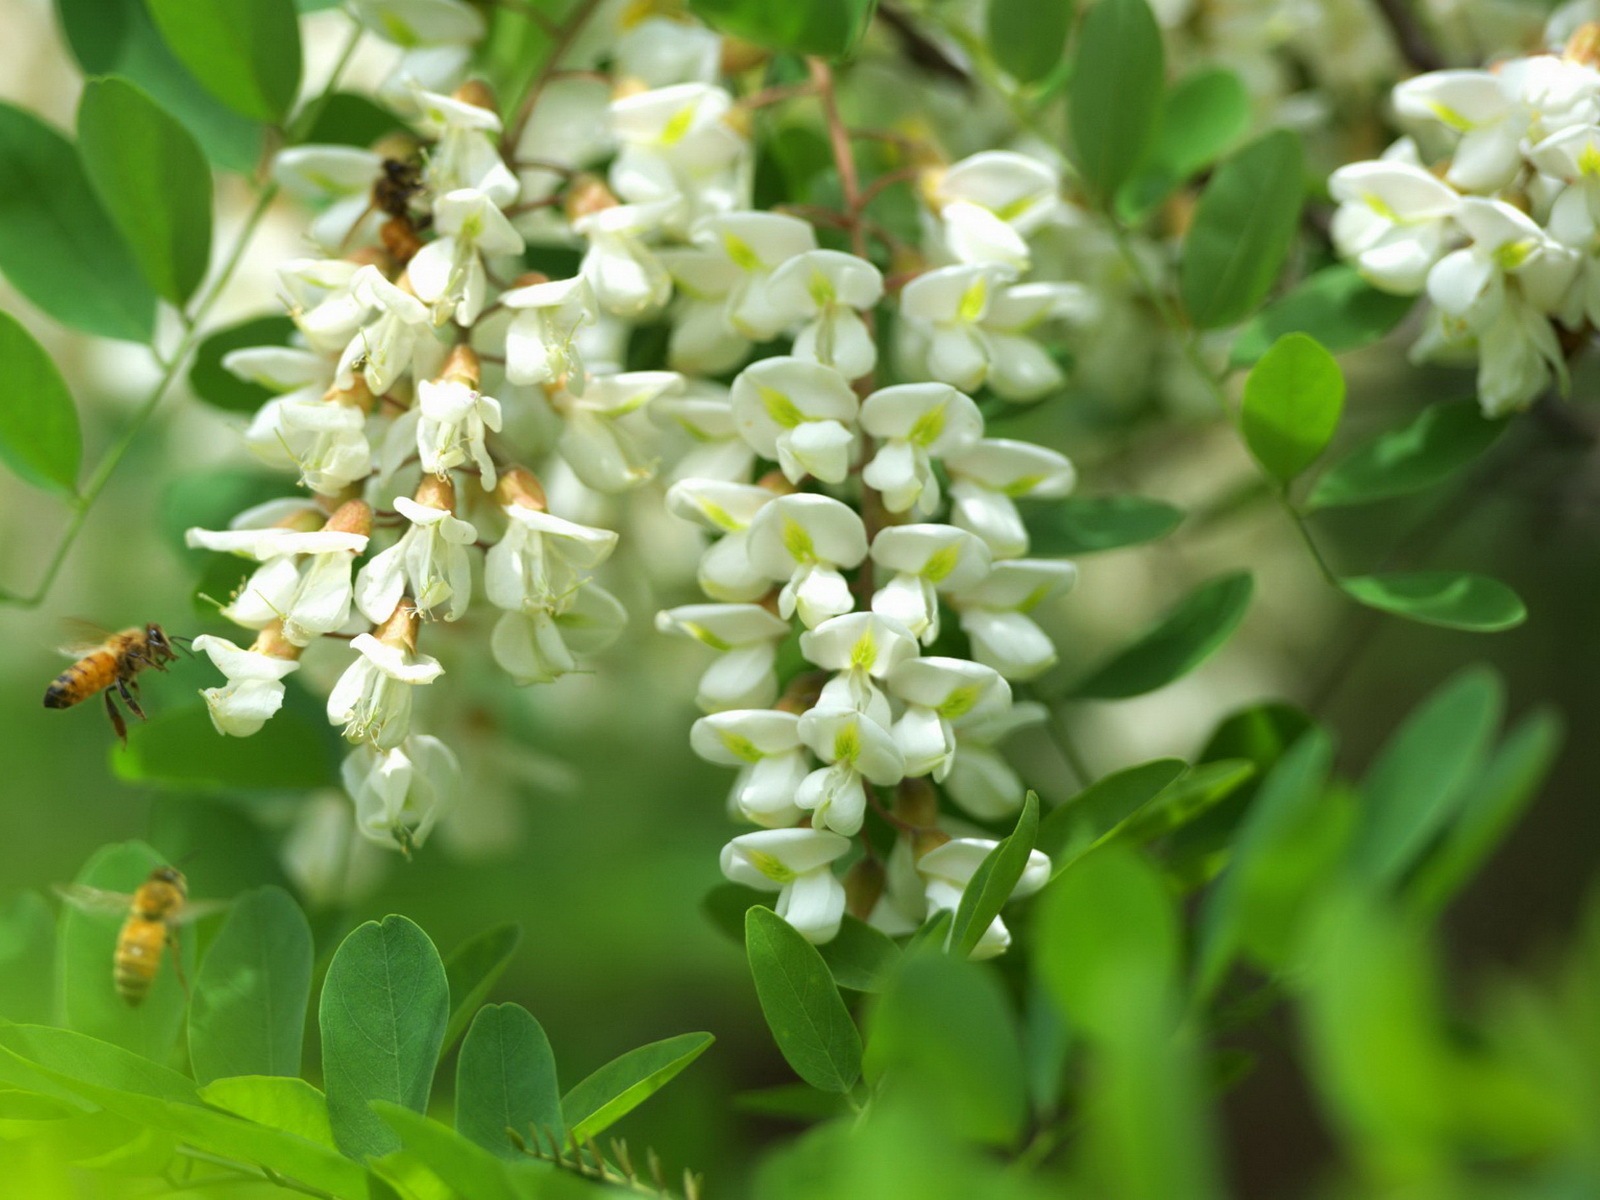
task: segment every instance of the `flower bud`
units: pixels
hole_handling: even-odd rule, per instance
[[[424,475],[413,497],[417,503],[431,508],[445,510],[455,514],[456,493],[453,483],[448,476]]]
[[[513,290],[524,287],[540,285],[550,282],[550,277],[545,273],[538,271],[528,271],[517,276],[513,281],[508,290]]]
[[[251,652],[286,661],[297,661],[300,657],[303,648],[288,640],[283,631],[282,620],[273,622],[260,630],[256,639],[249,648]]]
[[[414,601],[409,596],[403,596],[389,617],[374,628],[373,633],[379,642],[401,649],[408,653],[415,653],[420,620]]]
[[[1563,57],[1570,61],[1600,68],[1600,22],[1586,22],[1573,31],[1563,50]]]
[[[566,193],[564,209],[569,222],[618,205],[618,200],[603,181],[594,175],[584,174],[574,178]]]
[[[508,507],[514,506],[526,508],[541,512],[547,511],[546,495],[539,479],[525,467],[516,466],[509,469],[501,477],[496,489],[496,498],[499,504]]]
[[[498,104],[494,93],[487,83],[478,79],[471,79],[460,85],[452,94],[453,99],[493,112],[498,113]]]
[[[323,526],[324,530],[338,532],[351,533],[365,536],[370,534],[372,526],[372,511],[370,506],[362,500],[354,499],[345,502],[336,509]]]
[[[830,677],[828,671],[808,671],[794,677],[774,706],[779,711],[801,714],[813,708],[820,697],[822,689]]]
[[[300,532],[313,532],[324,527],[325,516],[317,508],[308,506],[293,513],[276,522],[274,527],[294,530]]]
[[[358,373],[348,388],[331,387],[322,397],[325,402],[339,404],[360,409],[370,414],[376,406],[377,400],[366,383],[364,377]]]
[[[481,377],[481,364],[476,352],[464,344],[459,344],[452,348],[437,378],[442,382],[454,382],[463,384],[475,391],[479,388]]]
[[[768,61],[770,54],[764,47],[735,37],[725,35],[722,40],[719,73],[725,75],[735,75],[763,64]]]

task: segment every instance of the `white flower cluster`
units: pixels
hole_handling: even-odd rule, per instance
[[[1589,336],[1600,318],[1600,86],[1594,26],[1576,30],[1564,51],[1507,60],[1488,70],[1438,70],[1403,81],[1392,92],[1396,117],[1408,134],[1376,160],[1345,165],[1330,177],[1330,191],[1339,204],[1331,229],[1336,247],[1374,287],[1404,296],[1425,293],[1433,305],[1427,330],[1412,351],[1416,360],[1477,364],[1479,401],[1489,417],[1526,407],[1554,381],[1565,387],[1568,374],[1561,330],[1574,338]]]

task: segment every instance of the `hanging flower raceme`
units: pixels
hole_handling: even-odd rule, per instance
[[[853,609],[855,601],[841,570],[855,568],[866,558],[868,550],[865,528],[859,515],[840,501],[816,494],[798,494],[779,497],[761,508],[750,524],[748,550],[751,566],[771,581],[784,584],[778,598],[778,612],[784,619],[796,614],[808,628]]]
[[[447,620],[457,620],[467,611],[472,591],[472,570],[467,548],[478,539],[474,526],[454,516],[456,501],[454,485],[446,478],[424,477],[414,498],[396,497],[393,503],[396,510],[410,525],[394,545],[373,557],[358,573],[355,584],[355,603],[364,616],[378,624],[388,619],[407,592],[423,616],[435,615],[435,609]]]
[[[750,446],[764,457],[776,461],[790,482],[797,483],[809,475],[828,483],[840,483],[847,476],[856,436],[854,427],[861,405],[845,377],[833,368],[797,357],[773,357],[757,362],[741,372],[732,385],[732,405],[735,424]]]
[[[344,738],[353,742],[366,742],[382,751],[398,747],[409,735],[415,687],[433,683],[444,671],[436,659],[417,652],[418,615],[409,599],[402,597],[392,615],[372,632],[357,635],[350,644],[358,656],[346,669],[329,694],[327,709],[329,723],[342,728]]]

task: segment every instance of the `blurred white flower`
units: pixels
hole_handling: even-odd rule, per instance
[[[418,734],[387,750],[368,745],[360,746],[347,756],[341,768],[342,783],[354,803],[357,829],[369,841],[407,853],[423,845],[440,817],[452,806],[461,788],[461,771],[454,753],[436,737]]]

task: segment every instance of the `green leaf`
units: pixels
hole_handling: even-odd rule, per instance
[[[1102,777],[1048,813],[1039,827],[1036,847],[1055,860],[1071,847],[1087,847],[1143,806],[1185,772],[1187,765],[1182,759],[1164,758],[1129,767]]]
[[[1512,731],[1467,788],[1456,817],[1417,870],[1408,887],[1410,900],[1423,912],[1436,915],[1475,876],[1540,788],[1554,763],[1563,737],[1561,718],[1552,710],[1541,708],[1528,716]]]
[[[117,777],[132,782],[157,782],[168,787],[206,791],[220,789],[296,789],[326,786],[337,779],[338,738],[301,689],[291,687],[285,707],[256,734],[246,738],[225,737],[215,730],[205,704],[189,704],[154,713],[147,722],[130,722],[128,743],[112,751],[112,766]]]
[[[1141,844],[1180,830],[1237,792],[1257,776],[1256,764],[1244,759],[1230,759],[1197,764],[1122,822],[1111,833],[1111,837]]]
[[[1465,572],[1434,571],[1430,572],[1406,572],[1343,578],[1339,586],[1356,601],[1368,607],[1425,624],[1471,632],[1498,632],[1523,624],[1527,615],[1525,604],[1511,588],[1492,578]]]
[[[117,75],[133,81],[185,125],[212,161],[225,170],[249,174],[259,166],[265,138],[264,128],[223,105],[178,61],[153,24],[143,0],[56,0],[56,7],[69,46],[87,77]]]
[[[240,378],[222,367],[222,358],[232,350],[255,347],[287,345],[295,326],[290,317],[279,315],[269,315],[249,319],[218,330],[204,339],[197,350],[188,376],[190,387],[199,399],[214,407],[232,412],[253,413],[277,393],[259,384]]]
[[[297,13],[291,0],[145,0],[159,31],[178,58],[212,94],[245,116],[279,124],[294,104],[300,83],[301,51]]]
[[[775,912],[758,906],[746,912],[746,945],[751,971],[763,1015],[784,1058],[801,1078],[819,1090],[842,1093],[849,1091],[860,1075],[861,1043],[859,1033],[818,950]]]
[[[368,921],[351,932],[336,951],[324,982],[319,1009],[324,1080],[331,1122],[338,1147],[355,1159],[399,1149],[399,1137],[368,1107],[371,1100],[387,1100],[418,1112],[425,1110],[448,1019],[449,992],[443,965],[428,935],[406,917],[391,914],[380,923]]]
[[[532,1191],[519,1194],[507,1177],[507,1164],[445,1125],[420,1114],[378,1099],[372,1105],[375,1115],[390,1127],[405,1149],[446,1187],[445,1197],[469,1197],[473,1200],[517,1200],[518,1195],[533,1195]],[[440,1194],[430,1189],[425,1195],[435,1196]],[[408,1189],[403,1195],[418,1194]]]
[[[58,924],[57,994],[61,1012],[68,1028],[134,1052],[156,1062],[166,1062],[183,1027],[184,995],[167,953],[163,954],[152,988],[139,1006],[131,1007],[118,996],[113,985],[113,962],[121,922],[116,913],[89,912],[64,904]],[[131,894],[157,866],[167,865],[161,855],[144,843],[130,842],[104,846],[91,857],[75,879],[78,884],[105,891]],[[186,977],[193,978],[194,935],[192,929],[178,939]]]
[[[508,1127],[526,1140],[535,1140],[529,1129],[559,1138],[563,1130],[563,1114],[554,1056],[544,1030],[527,1010],[513,1003],[482,1007],[468,1031],[456,1067],[455,1128],[458,1133],[501,1157],[516,1159],[525,1157],[507,1134]]]
[[[79,152],[90,181],[117,228],[121,230],[146,279],[160,296],[182,307],[204,277],[210,252],[212,191],[210,170],[193,136],[146,93],[125,79],[112,78],[90,80],[79,104],[77,122]]]
[[[572,1088],[562,1099],[562,1110],[572,1143],[581,1145],[611,1126],[661,1089],[703,1053],[715,1040],[710,1033],[687,1033],[648,1044],[628,1052],[598,1069]]]
[[[465,1032],[489,992],[508,966],[521,940],[521,927],[514,923],[506,923],[491,928],[469,939],[454,950],[445,961],[450,1000],[450,1015],[444,1043],[448,1048]]]
[[[773,50],[838,59],[848,56],[865,31],[876,8],[876,0],[817,0],[804,4],[773,4],[765,0],[690,0],[690,10],[716,29]]]
[[[835,939],[817,948],[838,986],[864,992],[874,992],[881,989],[885,977],[900,957],[901,951],[894,941],[877,929],[846,913]]]
[[[1050,75],[1061,62],[1074,13],[1075,0],[989,0],[987,15],[987,32],[990,48],[998,65],[1021,84],[1037,83]]]
[[[1336,354],[1370,344],[1392,331],[1415,305],[1415,296],[1399,296],[1377,290],[1366,283],[1355,269],[1342,263],[1320,269],[1262,310],[1241,331],[1230,352],[1235,365],[1250,365],[1259,359],[1278,338],[1295,331],[1312,335],[1329,350]]]
[[[0,1018],[21,1023],[46,1023],[54,1017],[52,989],[56,934],[55,915],[41,894],[33,891],[24,891],[14,896],[0,915]]]
[[[1431,695],[1405,722],[1386,744],[1364,777],[1361,788],[1361,824],[1352,856],[1355,866],[1366,876],[1382,883],[1396,882],[1426,846],[1456,816],[1472,782],[1477,779],[1500,722],[1504,702],[1503,687],[1495,672],[1479,665],[1460,672]]]
[[[336,92],[327,99],[312,126],[303,139],[305,143],[319,145],[344,145],[368,148],[390,134],[407,132],[407,127],[391,112],[358,93]]]
[[[962,1139],[998,1146],[1014,1145],[1026,1117],[1026,1078],[1016,1016],[992,969],[943,955],[919,955],[905,959],[869,1013],[865,1078],[887,1102],[902,1096],[916,1099],[937,1126]]]
[[[1104,202],[1108,202],[1141,165],[1153,144],[1161,113],[1164,67],[1161,33],[1145,0],[1098,0],[1081,23],[1069,95],[1069,122],[1079,168],[1090,189]]]
[[[200,1096],[206,1103],[256,1123],[291,1134],[330,1148],[335,1148],[326,1100],[321,1091],[302,1079],[282,1076],[248,1075],[215,1079],[200,1089]]]
[[[1265,470],[1282,484],[1287,484],[1322,454],[1337,428],[1345,400],[1345,379],[1335,359],[1313,338],[1300,332],[1282,336],[1254,367],[1246,379],[1240,416],[1241,428],[1249,449]]]
[[[803,1083],[796,1082],[736,1094],[732,1101],[735,1111],[755,1114],[811,1124],[847,1114],[850,1110],[846,1098],[836,1093],[820,1092]]]
[[[1118,194],[1118,209],[1125,219],[1136,222],[1151,212],[1176,189],[1223,154],[1249,127],[1251,108],[1248,91],[1235,73],[1223,68],[1205,68],[1192,73],[1166,91],[1155,141],[1145,166]]]
[[[1183,521],[1183,511],[1165,502],[1138,496],[1122,495],[1095,497],[1068,497],[1060,500],[1026,505],[1023,510],[1030,538],[1030,554],[1035,557],[1066,557],[1115,549],[1156,540],[1169,534]]]
[[[0,378],[0,457],[23,481],[38,487],[75,493],[82,452],[81,434],[74,402],[53,360],[20,323],[8,313],[0,312],[0,363],[5,363]]]
[[[1039,829],[1039,805],[1037,795],[1030,790],[1026,795],[1023,809],[1011,834],[997,844],[978,867],[962,894],[952,925],[950,948],[959,957],[969,956],[1009,899],[1026,869]]]
[[[269,886],[247,892],[236,899],[199,968],[189,1013],[188,1042],[194,1076],[202,1084],[221,1077],[247,1075],[298,1076],[314,955],[311,930],[297,903],[284,890]]]
[[[102,1087],[147,1097],[193,1103],[197,1095],[194,1084],[182,1075],[125,1048],[76,1031],[52,1027],[0,1024],[0,1047],[45,1070],[74,1081],[90,1081]]]
[[[1167,685],[1197,667],[1227,640],[1244,616],[1252,594],[1252,577],[1246,572],[1221,576],[1201,585],[1158,624],[1071,690],[1074,697],[1090,699],[1118,699],[1144,694]]]
[[[1180,270],[1180,291],[1189,317],[1200,330],[1230,325],[1250,315],[1263,301],[1277,277],[1296,233],[1304,192],[1302,152],[1297,134],[1279,129],[1251,143],[1218,170],[1202,193],[1192,225],[1185,239]]]
[[[1416,492],[1432,487],[1480,457],[1503,433],[1508,422],[1485,419],[1476,400],[1442,402],[1431,405],[1402,427],[1382,432],[1350,452],[1321,475],[1308,497],[1307,507],[1312,509],[1361,504]]]
[[[128,248],[97,198],[70,141],[24,109],[0,103],[0,270],[14,287],[42,311],[59,322],[98,336],[147,343],[153,335],[156,300]]]

